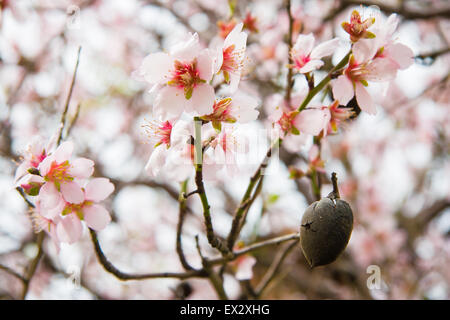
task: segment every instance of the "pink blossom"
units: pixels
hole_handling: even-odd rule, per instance
[[[158,126],[157,122],[153,120],[153,127],[146,127],[151,142],[159,141],[154,146],[148,161],[145,167],[145,170],[150,176],[155,177],[159,175],[161,171],[172,172],[179,172],[183,166],[183,173],[187,163],[192,169],[192,162],[186,148],[188,144],[189,139],[193,133],[192,123],[180,119],[176,122],[162,123]],[[178,164],[181,168],[176,168]],[[185,174],[179,174],[185,177]]]
[[[249,280],[253,278],[253,267],[256,263],[257,261],[255,257],[251,255],[247,254],[237,258],[231,265],[235,271],[235,275],[236,279],[241,281],[244,280]]]
[[[293,121],[294,126],[301,132],[315,136],[319,135],[323,130],[325,134],[327,133],[328,125],[331,119],[331,114],[329,108],[325,106],[321,106],[319,107],[310,107],[304,110],[297,114]]]
[[[294,63],[293,67],[301,73],[307,73],[320,68],[325,63],[320,59],[326,56],[332,55],[338,46],[339,40],[338,38],[326,41],[314,48],[314,44],[315,40],[313,34],[311,33],[307,35],[299,35],[295,44],[290,53],[292,59]]]
[[[214,89],[209,83],[213,75],[213,60],[209,50],[200,48],[197,34],[191,34],[188,40],[180,43],[170,49],[169,53],[161,52],[150,54],[144,60],[137,73],[155,87],[156,93],[154,104],[154,111],[156,115],[165,119],[169,117],[179,117],[184,111],[198,115],[204,115],[212,112],[212,108],[215,98]]]
[[[56,233],[61,242],[74,243],[80,239],[82,232],[82,226],[81,221],[84,221],[89,228],[98,231],[104,229],[111,220],[109,212],[101,205],[99,203],[108,197],[114,190],[114,186],[107,178],[95,178],[88,182],[84,189],[82,202],[78,204],[70,203],[66,202],[61,214],[62,216],[56,227]]]
[[[60,220],[60,217],[57,212],[50,214],[51,218],[48,217],[49,215],[47,210],[43,211],[42,210],[39,199],[35,203],[35,207],[32,212],[31,217],[33,224],[34,231],[37,233],[43,231],[49,235],[53,242],[58,253],[60,249],[60,242],[57,235],[56,231],[56,227]]]
[[[216,73],[222,71],[226,82],[230,84],[231,93],[237,90],[241,76],[245,54],[247,35],[244,31],[242,33],[243,23],[238,23],[227,36],[225,39],[222,47],[218,49],[215,70]]]
[[[369,80],[379,82],[393,80],[396,76],[398,70],[408,68],[413,62],[413,54],[410,48],[400,43],[395,43],[392,37],[398,23],[398,19],[394,13],[388,18],[386,22],[376,26],[372,29],[376,36],[374,39],[362,39],[353,45],[353,54],[350,58],[349,64],[344,73],[332,82],[334,98],[338,100],[341,104],[346,105],[355,94],[360,108],[370,114],[376,114],[376,109],[371,96],[366,89]]]
[[[341,25],[344,30],[349,34],[352,42],[356,42],[362,38],[375,38],[375,33],[368,31],[368,28],[372,26],[376,21],[374,17],[370,17],[362,21],[360,14],[357,10],[353,10],[350,18],[350,22],[343,22]]]
[[[72,161],[68,161],[71,157],[74,147],[72,142],[64,142],[50,155],[45,158],[39,165],[39,170],[40,174],[46,182],[42,187],[39,193],[40,200],[43,207],[49,209],[53,208],[59,204],[62,200],[72,203],[81,203],[83,200],[83,191],[75,179],[84,179],[88,178],[93,174],[94,161],[84,158],[77,158]]]
[[[214,103],[213,110],[214,110],[212,114],[201,117],[203,120],[212,121],[214,127],[220,129],[220,122],[235,123],[235,122],[244,123],[250,122],[257,119],[259,112],[255,109],[258,105],[258,101],[252,97],[238,90],[231,98],[226,98],[219,100]]]

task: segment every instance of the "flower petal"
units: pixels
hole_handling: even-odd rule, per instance
[[[213,60],[212,55],[213,53],[209,51],[211,50],[205,49],[197,56],[197,67],[199,74],[200,78],[208,82],[212,79],[213,73]]]
[[[159,83],[163,83],[167,82],[170,74],[170,70],[173,69],[173,65],[174,61],[167,53],[160,52],[147,55],[149,56],[145,57],[139,70],[139,74],[143,76],[146,81],[152,84]]]
[[[372,98],[364,86],[360,83],[356,83],[355,90],[356,97],[358,105],[362,110],[368,113],[373,115],[376,114],[376,108],[373,102]]]
[[[320,60],[310,60],[310,61],[306,63],[303,67],[299,69],[300,73],[305,73],[318,69],[324,65],[324,62]]]
[[[170,86],[166,86],[160,90],[155,100],[154,105],[153,111],[155,112],[155,115],[160,117],[163,119],[173,116],[179,117],[185,109],[186,100],[183,90],[175,87]]]
[[[196,87],[193,92],[191,99],[188,100],[188,105],[190,106],[189,110],[193,111],[196,115],[202,115],[211,114],[213,111],[213,107],[215,99],[215,93],[213,87],[207,84],[201,84]]]
[[[82,234],[82,226],[81,222],[78,217],[74,214],[69,214],[62,219],[57,225],[56,229],[56,233],[58,238],[61,242],[66,242],[71,244],[79,240]]]
[[[256,258],[252,256],[248,255],[240,260],[238,263],[237,270],[235,274],[236,279],[241,280],[247,280],[252,279],[253,275],[253,273],[252,269],[256,262]]]
[[[84,194],[81,188],[76,182],[72,181],[67,181],[69,182],[65,182],[61,183],[61,192],[65,201],[71,203],[78,204],[82,203],[85,199],[84,198]]]
[[[41,188],[39,192],[39,197],[40,205],[43,210],[49,210],[54,208],[60,203],[61,199],[61,195],[55,187],[53,182],[46,182]]]
[[[95,202],[99,202],[107,198],[114,190],[114,186],[110,181],[109,179],[105,178],[95,178],[90,181],[86,186],[85,190],[85,194],[86,200],[91,200]]]
[[[297,39],[295,44],[292,50],[293,50],[294,56],[300,55],[306,56],[310,54],[313,48],[315,40],[313,34],[311,33],[307,35],[300,34]]]
[[[97,231],[104,229],[111,220],[111,218],[109,212],[102,206],[97,204],[93,204],[93,205],[85,207],[83,211],[84,220],[88,226],[89,227]]]
[[[69,160],[72,154],[74,147],[74,146],[73,142],[69,141],[65,141],[55,150],[54,154],[55,160],[57,163],[61,163],[67,160]]]
[[[86,158],[78,158],[71,162],[71,166],[68,171],[69,174],[73,177],[79,178],[82,179],[88,178],[93,174],[94,168],[94,161],[91,160]]]
[[[310,54],[311,59],[320,59],[323,57],[327,56],[332,55],[337,48],[340,40],[337,38],[335,38],[324,42],[320,44],[312,50],[311,55]]]
[[[306,109],[300,112],[294,120],[294,124],[297,129],[301,132],[313,135],[313,136],[317,136],[322,130],[326,130],[331,117],[330,112],[328,108],[309,108],[311,109]]]
[[[332,81],[332,88],[333,96],[335,100],[338,100],[341,105],[347,105],[347,104],[351,99],[354,95],[353,83],[350,80],[347,76],[343,75],[341,75],[336,79]]]
[[[258,105],[258,101],[255,98],[240,91],[239,91],[232,97],[232,107],[231,111],[232,115],[236,118],[238,122],[243,123],[249,122],[257,119],[259,113],[256,109]]]
[[[408,47],[407,46],[400,43],[396,43],[388,47],[389,56],[398,64],[400,69],[404,69],[409,67],[409,66],[413,64],[414,60],[414,54],[412,50]]]

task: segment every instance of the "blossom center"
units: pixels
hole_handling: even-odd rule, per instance
[[[192,95],[194,89],[198,84],[207,82],[205,80],[201,79],[197,65],[197,60],[195,59],[189,63],[184,63],[177,60],[174,63],[174,69],[172,72],[172,79],[168,83],[168,85],[174,86],[184,90],[185,95],[186,99],[190,99]]]
[[[156,147],[162,144],[165,144],[168,148],[170,145],[170,140],[172,128],[172,124],[168,121],[161,123],[154,121],[152,122],[147,123],[149,124],[144,125],[144,127],[147,133],[151,139],[155,139],[157,142],[155,146]]]
[[[295,62],[295,67],[299,69],[300,69],[306,65],[311,59],[309,55],[299,55],[301,56],[296,56],[294,60]]]
[[[45,177],[46,182],[47,181],[51,181],[57,183],[67,181],[72,181],[73,177],[69,175],[68,170],[70,169],[71,165],[70,165],[68,160],[58,164],[56,161],[53,161],[50,167],[50,169]]]

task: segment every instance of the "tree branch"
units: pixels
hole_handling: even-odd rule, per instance
[[[204,271],[200,270],[193,270],[182,273],[169,272],[140,274],[128,273],[123,272],[116,268],[107,258],[104,254],[101,248],[95,230],[89,229],[91,237],[98,260],[103,267],[106,271],[112,274],[117,278],[124,281],[133,280],[139,280],[159,278],[172,278],[185,279],[195,277],[205,277],[206,275]]]
[[[185,214],[186,216],[186,201],[185,194],[187,190],[187,184],[188,180],[185,180],[181,185],[179,200],[179,215],[177,227],[176,245],[176,249],[180,262],[184,268],[184,269],[189,270],[195,270],[187,261],[183,251],[182,244],[182,230]]]

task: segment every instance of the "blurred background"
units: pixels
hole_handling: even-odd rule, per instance
[[[224,36],[236,22],[245,21],[248,35],[246,73],[240,87],[260,100],[259,120],[248,125],[250,129],[263,129],[270,125],[267,112],[283,96],[288,62],[287,34],[289,25],[284,0],[237,0],[234,17],[230,18],[229,2],[224,0],[184,0],[180,1],[108,0],[2,0],[0,21],[0,263],[22,274],[37,252],[36,242],[27,205],[14,187],[14,172],[26,146],[36,136],[46,140],[57,131],[77,57],[78,46],[82,47],[76,82],[68,112],[68,119],[74,122],[69,139],[75,142],[77,155],[93,159],[96,163],[94,176],[109,177],[115,186],[115,193],[106,201],[114,220],[98,236],[105,253],[122,271],[137,272],[182,271],[175,249],[179,184],[164,178],[151,179],[143,171],[151,150],[142,126],[152,111],[148,84],[134,80],[132,73],[149,53],[167,50],[189,32],[197,32],[204,47]],[[293,250],[262,297],[266,299],[448,299],[450,295],[450,104],[450,4],[447,0],[397,1],[304,0],[291,2],[295,34],[312,32],[320,42],[339,36],[342,44],[317,75],[316,81],[349,50],[348,36],[340,26],[356,7],[363,13],[367,6],[378,5],[383,14],[398,13],[401,20],[397,32],[397,39],[411,48],[416,56],[414,65],[403,71],[388,85],[370,85],[369,90],[376,101],[378,113],[375,117],[362,113],[326,140],[321,148],[326,173],[322,174],[322,197],[332,189],[328,178],[333,170],[338,173],[341,197],[350,203],[355,217],[353,233],[345,253],[331,265],[310,270],[299,247]],[[98,263],[86,229],[82,241],[72,245],[63,244],[58,254],[48,238],[44,243],[44,256],[30,285],[27,299],[215,299],[216,295],[209,282],[203,279],[158,279],[122,282],[104,270]],[[293,168],[307,170],[310,142],[299,152],[280,151],[281,164],[276,174],[267,175],[261,194],[250,211],[240,239],[246,244],[298,231],[303,210],[314,200],[308,178],[289,178]],[[233,213],[257,164],[244,174],[205,183],[212,210],[213,223],[219,236],[227,236]],[[211,255],[204,234],[201,204],[195,196],[188,199],[189,212],[184,225],[183,243],[187,259],[195,266],[201,266],[195,247],[194,235],[199,234],[206,253]],[[268,247],[252,253],[256,259],[250,284],[258,284],[279,249]],[[20,296],[23,282],[0,269],[0,298],[14,299]],[[226,273],[224,280],[229,298],[246,298],[245,283]],[[380,287],[368,286],[367,280],[373,274],[374,266],[381,272]],[[191,178],[188,190],[196,189]],[[301,81],[296,77],[295,91]]]

